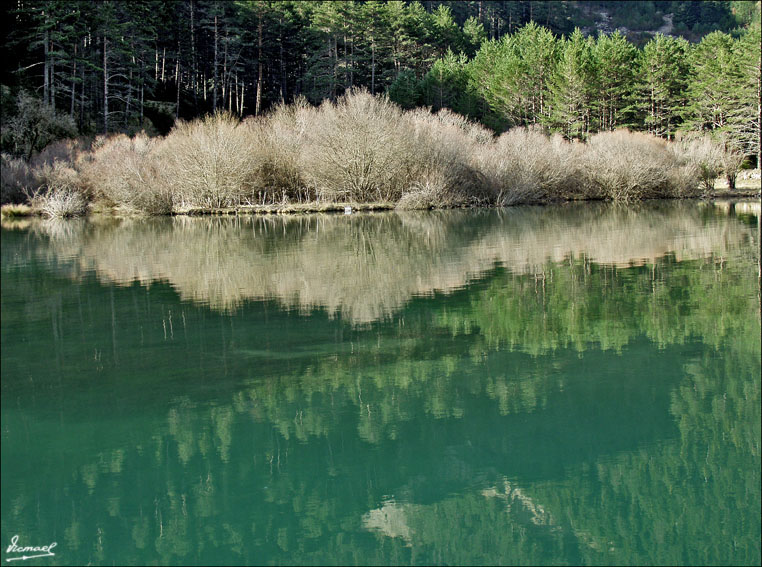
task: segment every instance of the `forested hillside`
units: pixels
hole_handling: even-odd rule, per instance
[[[312,104],[336,99],[351,87],[365,87],[371,94],[386,93],[402,107],[450,108],[499,132],[516,125],[537,125],[570,138],[587,139],[591,133],[626,126],[671,139],[679,129],[716,131],[749,156],[759,154],[760,95],[759,2],[464,1],[460,2],[345,1],[335,2],[176,0],[121,1],[19,0],[2,6],[3,52],[2,73],[3,151],[27,157],[55,137],[112,132],[167,134],[177,117],[188,119],[222,109],[241,116],[262,114],[280,102],[288,103],[303,95]]]

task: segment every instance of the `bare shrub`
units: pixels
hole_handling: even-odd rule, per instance
[[[39,212],[44,216],[50,218],[66,218],[86,215],[88,203],[82,192],[76,189],[66,187],[64,188],[57,188],[32,196],[30,200],[33,209]]]
[[[422,108],[406,114],[415,157],[409,161],[405,188],[400,198],[400,208],[449,207],[468,204],[487,204],[493,201],[488,184],[475,159],[477,155],[487,151],[492,142],[492,135],[485,129],[448,110],[441,111],[434,115]]]
[[[326,101],[310,116],[311,120],[306,129],[306,138],[301,162],[302,172],[307,181],[314,187],[320,198],[337,201],[395,201],[399,199],[408,181],[410,166],[416,158],[413,141],[406,130],[401,109],[384,97],[374,97],[365,90],[352,90],[338,100],[336,104]]]
[[[293,104],[277,106],[270,114],[263,118],[245,120],[245,124],[251,133],[258,162],[252,189],[257,203],[262,204],[289,201],[307,201],[315,198],[314,190],[310,190],[300,168],[300,159],[310,116],[315,112],[301,96]]]
[[[681,165],[674,152],[670,150],[667,142],[650,135],[621,129],[611,132],[604,132],[593,135],[587,144],[584,160],[590,190],[612,200],[623,201],[657,197],[672,196],[674,189],[669,183],[675,179],[670,173],[673,169]]]
[[[16,158],[4,153],[0,155],[0,203],[23,203],[26,199],[26,194],[37,188],[37,182],[33,173],[26,162],[22,159]]]
[[[673,166],[668,172],[668,185],[671,189],[670,193],[664,196],[671,197],[677,198],[696,196],[700,191],[700,185],[701,171],[697,164],[682,160],[680,165]]]
[[[168,178],[172,180],[172,189],[179,206],[222,207],[233,206],[252,198],[257,186],[256,176],[260,164],[251,130],[228,113],[218,113],[192,122],[179,122],[166,138],[162,146],[162,166]]]
[[[452,180],[443,169],[431,169],[421,174],[412,186],[404,192],[396,204],[396,208],[412,210],[417,209],[426,209],[456,206],[460,204],[464,204],[465,200],[452,190]]]
[[[695,133],[684,136],[675,147],[679,156],[688,161],[698,165],[700,172],[701,181],[706,191],[714,189],[714,181],[720,174],[724,175],[730,189],[734,189],[737,176],[745,157],[743,153],[725,131],[699,134]]]
[[[29,162],[31,169],[38,169],[47,166],[52,166],[54,162],[60,162],[68,164],[74,164],[77,160],[80,154],[88,149],[87,145],[83,140],[67,138],[55,141],[49,144],[39,152],[34,154]]]
[[[65,191],[70,191],[79,190],[80,185],[78,172],[72,168],[70,162],[59,161],[57,160],[49,164],[45,164],[33,170],[37,183],[38,187],[42,192]]]
[[[714,181],[722,170],[723,149],[707,134],[699,135],[694,134],[681,137],[675,141],[671,148],[678,159],[693,170],[696,177],[696,183],[700,182],[706,192],[714,189]]]
[[[141,132],[132,139],[122,134],[109,137],[100,137],[94,142],[92,152],[80,158],[76,166],[81,170],[80,184],[94,199],[104,201],[108,204],[118,206],[130,211],[152,214],[166,214],[173,210],[173,197],[168,174],[163,166],[161,151],[162,139],[150,138]]]
[[[745,158],[744,154],[740,151],[728,146],[722,154],[722,168],[729,188],[733,191],[736,187],[736,180],[742,164]]]
[[[497,204],[506,205],[544,201],[548,199],[567,198],[577,192],[576,172],[579,151],[559,135],[550,138],[538,128],[529,128],[519,127],[510,130],[499,137],[492,148],[480,157],[480,165],[488,179],[496,198]]]
[[[436,113],[437,120],[444,126],[453,126],[460,130],[468,139],[477,144],[488,144],[494,140],[494,136],[492,132],[480,124],[471,121],[465,117],[446,108],[443,108]]]

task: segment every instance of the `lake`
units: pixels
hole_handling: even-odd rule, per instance
[[[20,565],[121,564],[714,564],[759,565],[761,524],[759,206],[689,202],[650,202],[626,206],[596,203],[502,209],[294,216],[25,221],[2,225],[2,559],[19,558]],[[55,544],[54,554],[25,561],[7,549],[15,535],[18,547]]]

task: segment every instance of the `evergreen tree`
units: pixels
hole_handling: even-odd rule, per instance
[[[443,108],[449,108],[461,114],[472,116],[477,110],[478,106],[469,93],[469,78],[467,68],[467,57],[463,54],[455,55],[452,51],[448,50],[444,57],[436,61],[434,65],[422,82],[423,100],[424,104],[435,110]]]
[[[686,99],[686,91],[688,84],[688,44],[686,40],[658,34],[646,44],[639,58],[637,86],[633,102],[633,110],[640,117],[648,132],[660,136],[671,138],[681,122],[681,116],[685,113]]]
[[[701,42],[690,51],[691,80],[688,86],[689,101],[687,111],[690,118],[687,125],[692,129],[699,130],[722,131],[727,130],[730,117],[739,104],[739,90],[741,76],[739,62],[734,49],[733,40],[730,36],[721,32],[713,32],[703,38]]]
[[[586,138],[591,129],[591,105],[594,81],[593,52],[592,40],[583,36],[578,28],[564,43],[554,78],[552,89],[553,110],[550,122],[556,128],[560,129],[567,138]]]
[[[465,43],[465,51],[468,56],[473,57],[479,47],[486,39],[486,33],[482,24],[477,19],[472,16],[467,19],[463,27],[463,32]]]
[[[739,99],[737,107],[731,110],[728,122],[733,135],[737,140],[744,153],[756,156],[756,168],[762,167],[762,156],[760,150],[760,141],[762,137],[762,60],[760,48],[761,35],[760,30],[760,22],[758,18],[756,22],[744,32],[735,46],[735,54],[737,58],[740,73],[739,92]]]
[[[628,95],[632,89],[635,63],[637,56],[636,48],[621,35],[618,31],[610,35],[601,35],[596,42],[593,51],[596,78],[595,109],[598,127],[603,130],[612,130],[623,123]]]

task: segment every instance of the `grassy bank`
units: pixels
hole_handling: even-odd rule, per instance
[[[254,213],[344,211],[344,207],[413,209],[506,205],[592,199],[624,201],[697,196],[711,189],[727,158],[718,146],[706,138],[668,142],[649,135],[622,130],[595,134],[584,144],[545,135],[540,129],[515,128],[497,137],[484,128],[444,109],[435,115],[423,109],[405,111],[384,98],[356,90],[335,102],[312,107],[302,102],[280,107],[266,116],[241,122],[223,113],[192,122],[179,122],[165,138],[150,138],[144,135],[100,137],[90,144],[73,141],[57,142],[28,162],[3,156],[2,202],[27,202],[33,211],[52,217],[77,216],[93,208],[143,214]]]

